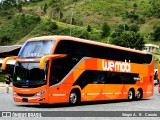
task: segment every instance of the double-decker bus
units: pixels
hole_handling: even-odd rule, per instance
[[[18,56],[14,56],[5,58],[2,65],[2,69],[5,70],[6,62],[11,59],[15,59],[16,61],[14,69],[13,78],[13,95],[14,101],[19,102],[38,103],[42,104],[57,103],[64,103],[78,104],[79,102],[88,101],[110,100],[121,99],[130,99],[128,100],[140,99],[149,97],[153,95],[154,83],[154,64],[152,55],[143,51],[136,50],[102,43],[78,38],[67,36],[44,36],[32,38],[26,41],[19,52]]]

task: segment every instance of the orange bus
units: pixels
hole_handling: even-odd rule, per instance
[[[158,72],[157,70],[158,74],[158,82],[157,80],[158,86],[158,91],[160,94],[160,59],[159,57],[158,64]]]
[[[143,51],[136,50],[112,45],[102,43],[78,38],[67,36],[43,36],[41,37],[31,38],[25,42],[17,56],[8,57],[3,61],[2,68],[4,70],[6,66],[6,62],[11,59],[15,59],[16,61],[14,69],[13,78],[13,95],[14,101],[19,102],[38,103],[42,104],[57,103],[67,103],[76,104],[80,102],[87,101],[111,100],[120,99],[130,99],[128,100],[140,99],[149,97],[153,95],[154,83],[154,64],[152,55]]]

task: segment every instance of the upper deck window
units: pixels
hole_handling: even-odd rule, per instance
[[[55,43],[55,41],[53,40],[41,40],[39,41],[32,41],[26,42],[20,51],[19,55],[17,56],[20,58],[33,58],[33,57],[37,58],[41,57],[45,55],[49,55],[50,54]]]
[[[124,50],[118,49],[107,47],[90,44],[87,44],[82,42],[78,42],[69,40],[61,40],[58,44],[56,48],[54,53],[57,54],[69,54],[73,56],[86,57],[100,58],[104,59],[120,61],[125,61],[125,60],[129,61],[130,59],[131,63],[148,64],[150,64],[152,61],[152,55],[150,54],[143,54],[137,53],[133,51],[133,52],[126,51]]]

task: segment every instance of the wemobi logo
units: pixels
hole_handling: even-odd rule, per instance
[[[131,71],[130,59],[128,63],[126,59],[125,58],[125,62],[114,61],[106,60],[102,60],[102,66],[103,70],[112,71],[129,72]]]

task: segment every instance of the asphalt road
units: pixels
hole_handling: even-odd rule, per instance
[[[153,96],[149,98],[137,101],[117,100],[119,101],[106,101],[100,102],[82,103],[81,105],[75,106],[71,106],[67,104],[56,104],[44,106],[40,106],[39,104],[19,103],[15,103],[13,100],[11,87],[10,90],[10,94],[6,93],[6,91],[4,87],[0,87],[0,111],[24,111],[22,112],[29,111],[46,111],[46,112],[50,111],[52,112],[59,111],[62,113],[63,111],[67,112],[68,111],[85,111],[89,116],[86,117],[88,117],[94,119],[108,119],[104,116],[100,116],[95,117],[96,111],[106,111],[111,113],[112,110],[112,116],[108,118],[112,120],[114,119],[116,120],[117,118],[120,120],[131,119],[135,120],[136,118],[141,119],[143,120],[145,117],[145,120],[156,119],[158,120],[160,118],[156,117],[151,117],[144,114],[146,113],[141,113],[141,111],[152,111],[152,114],[155,110],[155,112],[160,111],[160,92],[159,94],[156,86],[155,89],[154,96]],[[132,111],[135,111],[136,115],[139,114],[143,116],[143,117],[138,116],[129,118],[130,114],[127,112],[127,114],[123,113],[119,113],[122,114],[122,117],[117,117],[116,115],[116,111],[127,111],[131,111],[131,114],[135,114]],[[74,117],[69,117],[69,118],[62,115],[63,119],[75,119]],[[61,118],[61,117],[59,114],[60,113],[54,113],[51,115],[56,114],[58,114],[58,116],[56,119],[57,120]],[[77,117],[76,119],[81,120],[81,119],[85,119],[89,120],[85,117]],[[93,113],[93,117],[90,116],[91,115],[91,111]],[[151,114],[151,112],[150,112],[146,114]],[[72,114],[77,114],[76,112]],[[19,118],[15,118],[16,120]],[[48,118],[46,119],[50,119],[52,118]],[[83,113],[78,113],[81,114]],[[115,113],[115,118],[114,116]],[[138,114],[137,112],[138,110]]]

